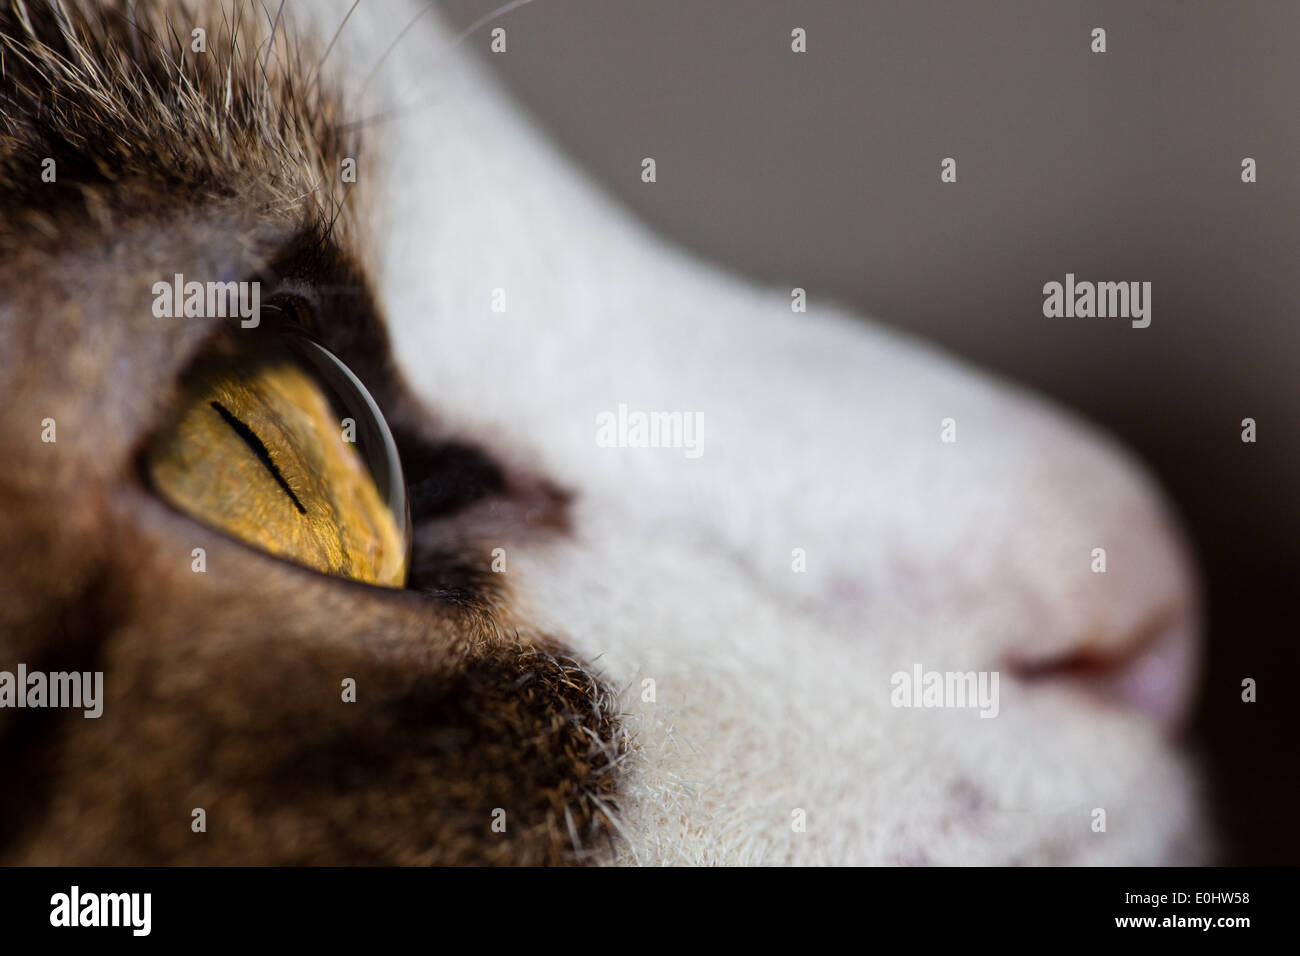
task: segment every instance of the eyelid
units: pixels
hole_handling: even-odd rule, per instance
[[[314,310],[310,306],[301,296],[286,292],[278,292],[262,304],[263,318],[267,318],[265,314],[270,309],[273,322],[277,313],[281,324],[286,332],[295,327],[314,337],[318,335],[320,330]]]

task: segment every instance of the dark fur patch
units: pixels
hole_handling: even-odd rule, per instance
[[[8,215],[0,223],[0,241],[56,243],[92,228],[107,236],[122,217],[158,209],[161,200],[202,205],[217,199],[254,198],[270,212],[314,225],[324,232],[350,219],[342,213],[348,196],[338,174],[341,158],[360,155],[360,142],[341,132],[342,102],[323,82],[306,82],[316,57],[281,29],[270,35],[261,6],[251,2],[194,6],[180,2],[63,2],[12,0],[0,9],[0,44],[4,67],[0,96],[0,181],[5,182]],[[190,49],[193,29],[206,30],[206,54]],[[58,187],[41,179],[43,161],[54,160]]]

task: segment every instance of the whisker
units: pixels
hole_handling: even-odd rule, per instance
[[[511,0],[474,21],[459,33],[431,58],[430,65],[435,65],[444,57],[485,25],[533,1],[529,0]],[[433,100],[421,100],[409,106],[396,107],[376,113],[369,117],[339,126],[336,130],[343,132],[366,128],[372,124],[402,117],[418,109],[431,104]],[[404,36],[431,6],[426,6],[411,20],[387,49],[376,66],[367,77],[362,89],[366,88],[384,61]],[[415,85],[411,84],[397,99],[402,100]]]
[[[456,35],[432,61],[435,65],[441,57],[451,50],[457,48],[466,40],[484,26],[522,6],[534,1],[532,0],[509,0],[511,1],[482,16]],[[415,87],[420,80],[416,80],[407,87],[398,98],[399,102],[403,101],[411,90]]]
[[[360,88],[361,94],[365,91],[379,70],[384,64],[388,57],[405,36],[433,7],[432,1],[426,0],[424,6],[408,22],[389,45],[364,80]]]
[[[271,23],[271,32],[267,39],[267,49],[261,65],[264,83],[269,87],[269,80],[267,69],[271,55],[274,49],[276,34],[286,0],[282,0]],[[269,12],[263,3],[263,8],[270,20]]]
[[[361,0],[354,0],[344,17],[335,31],[325,50],[306,80],[305,87],[310,91],[312,82],[316,79],[321,68],[330,54],[352,14],[360,4]]]
[[[508,13],[533,1],[534,0],[511,0],[509,2],[484,15],[462,31],[447,45],[447,50],[457,46],[483,26],[492,21]]]

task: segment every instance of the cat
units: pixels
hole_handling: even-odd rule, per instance
[[[653,236],[560,157],[427,7],[411,3],[7,2],[0,10],[0,422],[0,670],[103,673],[102,715],[52,708],[0,708],[0,760],[12,785],[0,791],[0,861],[9,864],[1086,864],[1198,862],[1210,848],[1195,767],[1178,735],[1195,676],[1200,610],[1194,564],[1167,503],[1145,470],[1106,437],[1030,395],[824,301],[792,312],[790,294],[726,274]],[[323,538],[290,544],[278,530],[316,506],[265,428],[193,384],[197,366],[261,377],[254,336],[232,318],[153,314],[154,287],[177,278],[257,284],[268,320],[340,363],[338,386],[373,414],[368,468],[400,462],[401,488],[364,498],[389,554],[410,551],[396,578],[325,522]],[[628,410],[693,423],[691,448],[669,427],[656,442],[600,427]],[[968,676],[999,700],[979,709],[951,697]],[[366,473],[335,438],[339,475]],[[894,676],[916,673],[919,685],[900,698]]]

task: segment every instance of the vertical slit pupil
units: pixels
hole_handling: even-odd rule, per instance
[[[250,448],[291,500],[300,514],[306,514],[306,509],[293,491],[272,459],[267,447],[250,427],[217,401],[213,400],[209,404],[240,437]]]

